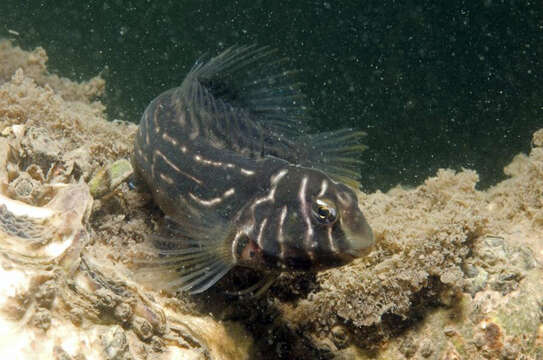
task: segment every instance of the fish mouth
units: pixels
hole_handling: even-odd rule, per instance
[[[351,261],[357,258],[363,257],[367,255],[371,250],[372,245],[371,247],[371,245],[367,247],[362,249],[350,249],[346,251],[345,255],[350,259],[347,260]]]
[[[368,223],[365,220],[362,225],[357,228],[357,231],[344,230],[346,234],[345,233],[348,246],[344,253],[353,259],[365,256],[370,252],[375,242],[375,238],[372,230]]]

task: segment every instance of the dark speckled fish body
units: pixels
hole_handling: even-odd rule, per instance
[[[152,192],[154,200],[166,215],[161,231],[153,236],[153,244],[159,255],[154,267],[142,270],[140,274],[158,287],[186,290],[195,293],[205,291],[235,266],[244,266],[274,272],[289,270],[316,270],[342,265],[366,253],[373,243],[372,232],[358,206],[356,195],[350,187],[357,184],[361,133],[348,129],[322,134],[307,134],[305,127],[307,116],[298,84],[292,82],[292,72],[281,70],[283,60],[274,58],[272,50],[250,46],[230,48],[210,60],[197,62],[180,87],[166,91],[151,102],[143,114],[136,140],[133,161],[137,172]]]

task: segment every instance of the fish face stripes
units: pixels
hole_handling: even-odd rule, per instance
[[[262,196],[255,198],[252,204],[246,208],[239,222],[251,231],[243,233],[251,240],[250,246],[256,245],[262,256],[253,259],[264,264],[247,264],[252,267],[258,268],[302,270],[319,270],[348,263],[361,252],[373,244],[370,227],[365,221],[342,220],[342,217],[363,217],[355,199],[351,199],[355,194],[343,185],[333,182],[321,171],[292,166],[289,166],[271,175],[268,189]],[[324,206],[330,207],[320,211],[327,214],[337,214],[337,219],[330,220],[322,219],[315,212]]]

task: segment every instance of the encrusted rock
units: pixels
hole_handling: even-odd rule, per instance
[[[119,164],[127,166],[137,126],[123,122],[106,122],[103,106],[92,98],[103,89],[99,78],[80,84],[47,73],[45,51],[41,48],[29,53],[0,40],[0,252],[2,258],[0,290],[1,318],[0,337],[26,360],[36,356],[81,359],[83,353],[90,359],[160,359],[183,358],[240,359],[271,357],[293,358],[386,359],[536,358],[543,356],[543,290],[541,286],[543,254],[543,129],[534,134],[530,155],[517,155],[504,171],[510,178],[485,191],[477,190],[478,173],[471,170],[442,170],[414,189],[398,187],[386,193],[359,194],[361,206],[375,231],[376,249],[368,256],[342,268],[319,273],[304,285],[291,273],[260,299],[232,299],[213,291],[194,297],[157,292],[143,287],[130,276],[130,263],[142,256],[140,244],[153,233],[161,214],[150,205],[148,196],[130,191],[125,183],[129,167],[114,168]],[[95,209],[86,182],[90,181],[100,206]],[[0,347],[0,358],[11,358],[4,348]]]
[[[33,314],[31,322],[33,326],[44,331],[46,331],[50,328],[51,324],[51,315],[49,311],[49,310],[41,308],[40,308]]]
[[[135,332],[141,340],[146,341],[147,341],[152,337],[153,333],[153,328],[151,324],[145,319],[140,317],[135,316],[132,321],[132,326]]]
[[[38,305],[39,306],[45,308],[50,309],[56,296],[57,286],[54,280],[48,280],[41,285],[38,289],[34,296]]]
[[[350,343],[351,339],[351,335],[349,331],[345,326],[340,325],[336,325],[332,327],[331,332],[334,343],[339,349],[347,347]]]
[[[129,304],[125,303],[121,303],[116,306],[114,310],[114,314],[115,318],[119,320],[122,323],[128,323],[130,320],[132,316],[133,312],[132,308]]]
[[[133,359],[129,351],[128,342],[124,330],[119,326],[114,326],[106,332],[102,338],[102,343],[107,360],[126,360]]]

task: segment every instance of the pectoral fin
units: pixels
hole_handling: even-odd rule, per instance
[[[203,292],[212,286],[226,274],[234,265],[228,238],[229,232],[220,224],[210,228],[201,228],[194,226],[190,229],[182,227],[170,218],[166,217],[158,233],[151,235],[150,240],[153,254],[150,259],[138,263],[139,268],[135,273],[137,280],[148,284],[157,290],[162,289],[186,291],[190,293],[195,294]]]

